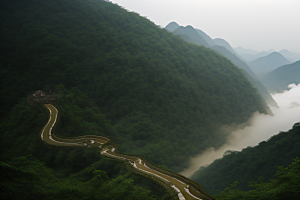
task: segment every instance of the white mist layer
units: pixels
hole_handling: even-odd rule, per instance
[[[222,158],[224,153],[228,150],[240,151],[244,148],[251,146],[255,146],[259,144],[259,143],[268,139],[272,136],[277,134],[281,131],[287,131],[292,128],[295,123],[300,121],[300,85],[291,84],[289,86],[290,90],[282,93],[272,94],[273,98],[277,103],[280,108],[275,108],[271,107],[274,116],[262,114],[255,112],[249,121],[250,126],[247,126],[243,128],[232,131],[225,145],[217,149],[213,148],[209,148],[203,153],[197,156],[190,159],[190,167],[179,173],[184,176],[189,177],[202,166],[207,165],[212,163],[215,159]]]

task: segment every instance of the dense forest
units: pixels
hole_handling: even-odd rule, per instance
[[[286,167],[290,165],[296,157],[299,157],[300,153],[300,123],[296,123],[291,130],[285,132],[281,132],[278,134],[271,137],[268,141],[264,141],[253,147],[247,147],[240,152],[228,150],[221,159],[216,160],[208,166],[202,167],[192,175],[191,179],[202,184],[205,189],[211,194],[217,194],[229,186],[236,181],[240,184],[235,185],[235,189],[244,190],[250,190],[252,186],[249,186],[249,182],[258,180],[261,177],[265,177],[265,181],[273,178],[279,168],[276,167],[282,165]],[[299,158],[296,165],[299,169]],[[300,175],[298,170],[298,177]],[[287,182],[286,184],[291,184]],[[298,190],[299,195],[300,190]]]
[[[218,200],[226,199],[227,200],[251,200],[255,199],[260,200],[284,200],[288,199],[291,200],[295,200],[299,199],[300,189],[300,159],[297,157],[288,167],[280,166],[278,170],[275,175],[276,179],[271,179],[267,181],[264,181],[264,177],[260,177],[258,180],[250,182],[249,186],[253,188],[252,190],[246,191],[235,189],[235,188],[239,183],[236,181],[223,191],[219,194],[215,196]]]
[[[49,168],[42,162],[30,155],[21,157],[15,157],[7,163],[0,161],[1,172],[0,195],[1,199],[87,199],[98,199],[109,200],[114,199],[118,200],[147,199],[151,200],[158,199],[164,199],[168,196],[165,195],[162,187],[144,178],[128,172],[123,163],[119,161],[105,159],[95,155],[88,155],[97,157],[98,161],[87,167],[67,177],[64,177],[56,171]],[[99,149],[88,149],[89,152],[99,153]],[[84,162],[86,158],[80,157],[76,158]],[[67,158],[69,163],[77,161]]]
[[[125,164],[118,161],[100,157],[99,150],[92,148],[53,148],[42,143],[37,135],[48,120],[47,110],[41,105],[28,106],[26,95],[40,89],[46,92],[58,94],[59,100],[55,105],[59,111],[59,121],[52,132],[61,137],[70,137],[84,135],[100,135],[108,137],[118,144],[119,151],[123,153],[143,155],[150,162],[176,172],[186,167],[189,156],[195,155],[212,146],[217,147],[224,143],[226,134],[219,130],[222,125],[239,124],[247,121],[254,111],[268,114],[268,107],[256,90],[245,76],[244,72],[223,56],[211,49],[186,42],[181,38],[157,26],[147,19],[109,2],[100,0],[27,0],[5,0],[0,2],[1,26],[0,56],[1,118],[0,124],[1,136],[1,170],[5,175],[1,180],[1,199],[12,197],[19,199],[27,199],[31,197],[38,199],[95,199],[100,197],[104,199],[126,199],[167,199],[166,191],[159,185],[145,178],[132,174]],[[103,196],[103,190],[111,192]]]
[[[275,101],[270,94],[264,85],[260,81],[249,66],[242,59],[232,48],[229,43],[224,40],[219,38],[212,40],[209,36],[199,29],[195,29],[191,26],[183,27],[174,22],[170,22],[165,28],[167,30],[171,32],[176,35],[180,35],[185,41],[200,45],[203,45],[220,53],[228,59],[235,65],[245,71],[242,71],[250,83],[257,89],[259,93],[264,99],[268,104],[274,107],[279,107]]]
[[[158,199],[170,199],[167,191],[160,185],[146,178],[135,174],[121,161],[101,156],[99,147],[93,146],[88,148],[64,147],[52,147],[42,142],[39,138],[39,132],[48,120],[48,114],[46,109],[37,103],[34,107],[28,105],[24,97],[13,108],[0,125],[1,131],[1,162],[0,160],[2,178],[1,179],[1,199],[117,199]],[[57,135],[73,136],[69,133],[84,133],[96,135],[108,135],[113,131],[109,121],[105,119],[104,115],[99,114],[99,110],[91,100],[77,88],[73,88],[69,91],[61,85],[55,88],[60,94],[59,104],[55,105],[59,110],[59,120],[53,131]]]
[[[87,96],[94,105],[85,104],[81,95],[66,95],[70,102],[68,109],[61,106],[61,130],[57,130],[62,137],[90,134],[100,134],[113,137],[119,144],[119,149],[123,152],[142,155],[158,165],[164,165],[176,171],[183,169],[189,156],[197,154],[211,146],[218,146],[224,142],[225,135],[218,131],[221,125],[234,123],[238,124],[246,121],[254,111],[267,113],[267,106],[240,70],[224,57],[210,49],[189,43],[157,26],[149,20],[109,2],[96,0],[82,1],[55,0],[50,2],[33,0],[25,1],[1,1],[1,14],[2,18],[1,31],[1,88],[3,95],[1,99],[3,107],[1,114],[2,119],[8,119],[7,115],[21,115],[18,113],[31,113],[29,109],[18,104],[19,110],[12,109],[27,93],[40,89],[47,92],[51,90],[63,96],[64,90],[56,90],[55,87],[60,85],[68,91],[75,90]],[[100,128],[97,120],[102,120],[106,127]],[[14,127],[10,132],[17,132],[24,129]],[[78,105],[72,105],[71,101],[77,101]],[[84,109],[83,113],[79,112],[79,108]],[[97,117],[91,117],[94,111]],[[34,126],[38,126],[30,122]]]

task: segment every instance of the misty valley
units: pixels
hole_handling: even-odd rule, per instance
[[[224,38],[213,38],[199,27],[183,26],[173,20],[163,27],[138,14],[107,0],[27,0],[5,0],[0,2],[1,22],[1,110],[0,126],[1,134],[1,199],[39,199],[164,200],[203,199],[250,200],[254,199],[287,200],[300,199],[300,54],[286,49],[280,50],[258,51],[242,47],[233,48]]]

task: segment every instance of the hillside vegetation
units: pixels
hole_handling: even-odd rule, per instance
[[[164,199],[164,197],[161,198],[156,195],[151,194],[151,190],[149,190],[149,186],[156,189],[156,193],[161,193],[162,188],[160,188],[154,184],[145,185],[142,178],[130,173],[122,175],[122,170],[124,170],[124,164],[120,163],[120,161],[111,161],[103,159],[80,171],[62,179],[59,174],[49,168],[42,162],[29,155],[24,157],[16,157],[7,163],[3,162],[0,162],[1,174],[1,193],[0,195],[1,199],[63,199],[76,199],[89,200],[94,199],[109,200],[113,199],[118,200],[147,199],[156,200]],[[110,177],[109,171],[114,173],[115,176],[119,172],[119,176]],[[116,170],[114,171],[108,169],[110,168]]]
[[[240,152],[232,151],[227,151],[222,158],[214,161],[213,163],[206,167],[202,167],[192,175],[191,179],[202,184],[206,191],[214,195],[219,193],[236,181],[239,183],[234,189],[247,190],[251,189],[248,185],[250,181],[256,180],[261,176],[265,177],[267,180],[273,178],[278,168],[276,167],[282,165],[286,167],[292,163],[293,159],[300,155],[300,123],[296,123],[290,131],[282,132],[272,137],[268,141],[264,141],[253,147],[247,147]]]
[[[1,15],[3,19],[1,29],[1,89],[4,95],[1,99],[4,110],[0,110],[3,119],[8,120],[5,114],[18,115],[25,109],[27,114],[31,112],[27,107],[22,108],[21,104],[17,105],[19,109],[11,109],[26,93],[41,89],[58,93],[68,99],[69,103],[58,102],[69,107],[61,111],[61,130],[57,130],[63,138],[86,134],[101,134],[112,137],[117,141],[122,152],[144,155],[148,160],[160,165],[165,165],[177,172],[184,167],[189,155],[194,155],[211,146],[217,146],[223,143],[224,135],[218,132],[219,127],[225,124],[246,122],[254,111],[267,113],[266,104],[247,80],[241,71],[228,60],[214,51],[201,46],[191,44],[157,26],[149,20],[106,1],[58,0],[50,1],[32,0],[28,1],[14,0],[12,1],[1,1]],[[14,127],[9,131],[16,132],[22,130],[22,126]],[[106,125],[99,129],[99,120],[104,121]],[[86,104],[83,95],[94,105]],[[26,115],[18,121],[26,120]],[[35,134],[38,132],[29,132],[25,134]],[[62,89],[54,89],[59,85]]]
[[[239,190],[234,188],[238,185],[238,181],[234,182],[231,186],[227,188],[219,194],[215,196],[216,199],[245,200],[251,200],[255,199],[262,200],[281,200],[286,199],[295,200],[299,198],[300,192],[300,159],[296,158],[288,167],[280,166],[278,170],[275,175],[276,179],[271,179],[267,181],[263,181],[264,177],[260,177],[257,181],[253,181],[249,183],[249,186],[253,188],[252,190],[248,191]]]
[[[185,41],[193,43],[199,45],[203,45],[212,49],[216,51],[230,60],[233,64],[241,69],[246,71],[242,71],[248,80],[253,86],[253,87],[257,89],[259,93],[268,104],[274,107],[278,106],[270,94],[251,69],[240,57],[232,48],[228,42],[220,38],[212,40],[209,36],[199,29],[195,29],[191,26],[183,27],[174,22],[172,22],[166,26],[165,29],[171,31],[176,35],[180,35]],[[177,28],[174,30],[172,29]],[[215,45],[214,40],[216,43]]]
[[[169,199],[169,195],[162,186],[146,178],[134,174],[125,166],[124,162],[114,159],[110,159],[100,155],[101,149],[97,146],[93,146],[88,148],[64,147],[57,148],[47,145],[40,140],[39,133],[48,120],[48,113],[45,107],[37,104],[33,107],[28,105],[24,97],[20,102],[13,107],[11,111],[1,123],[0,128],[2,133],[0,138],[1,158],[0,164],[2,175],[0,185],[1,190],[0,195],[1,199],[117,199],[121,200],[126,199],[145,199],[158,200]],[[77,88],[73,88],[68,91],[62,86],[57,86],[56,89],[60,94],[59,104],[57,105],[59,112],[58,122],[52,131],[58,136],[62,135],[69,137],[82,134],[82,133],[96,135],[110,135],[113,131],[111,126],[92,101]]]

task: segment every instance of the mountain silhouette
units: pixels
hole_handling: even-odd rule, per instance
[[[284,56],[277,52],[274,52],[264,57],[262,57],[255,59],[255,60],[248,63],[251,69],[255,72],[258,77],[262,77],[273,70],[281,66],[292,63],[284,57]]]
[[[213,42],[213,39],[204,32],[203,31],[199,29],[195,29],[198,33],[201,37],[202,35],[203,40],[204,38],[206,42],[211,46],[217,45]]]
[[[286,58],[290,61],[292,62],[296,62],[296,61],[300,60],[300,54],[294,53],[289,51],[285,49],[282,50],[278,52],[280,53]]]
[[[213,39],[213,42],[217,45],[222,46],[229,50],[231,53],[236,54],[237,54],[231,46],[226,40],[219,38],[215,38],[217,39]]]
[[[267,56],[268,55],[276,51],[273,49],[271,49],[267,51],[257,52],[253,50],[248,51],[244,51],[244,53],[240,53],[238,54],[246,60],[246,61],[250,62],[258,58]],[[257,53],[254,53],[255,52]]]
[[[206,47],[207,47],[211,46],[204,40],[203,37],[198,34],[198,32],[191,26],[189,25],[185,27],[181,26],[180,26],[175,30],[172,32],[176,35],[179,35],[185,40],[189,42],[192,42],[198,45],[202,45]]]
[[[246,49],[242,47],[236,47],[238,48],[234,48],[235,52],[236,52],[240,55],[246,54],[255,55],[259,53],[260,52],[250,49]]]
[[[280,93],[284,91],[285,90],[289,90],[288,85],[293,83],[298,84],[300,83],[300,61],[297,61],[297,62],[290,64],[282,66],[270,72],[262,78],[262,81],[268,89],[268,90],[272,92],[276,92]]]
[[[213,39],[213,41],[216,45],[225,47],[226,49],[237,56],[240,60],[245,61],[247,61],[237,53],[226,40],[219,38],[215,38],[217,39]]]
[[[215,50],[219,52],[224,56],[230,60],[234,64],[238,67],[245,70],[249,75],[257,79],[257,77],[250,67],[243,61],[237,57],[234,53],[230,52],[228,49],[223,46],[220,46],[216,45],[211,47],[210,48]]]
[[[270,94],[267,89],[261,82],[256,75],[240,55],[236,53],[228,42],[223,39],[219,38],[215,39],[214,40],[200,29],[195,29],[191,26],[184,27],[179,25],[175,22],[170,22],[164,29],[170,29],[170,27],[174,27],[178,25],[179,27],[172,33],[179,35],[186,41],[191,42],[197,44],[203,45],[203,40],[205,40],[207,47],[212,49],[216,51],[224,56],[232,62],[237,67],[244,70],[243,73],[251,84],[257,89],[260,94],[269,105],[276,107],[278,106]]]
[[[251,69],[247,64],[234,54],[227,50],[225,47],[221,46],[212,46],[214,47],[209,47],[219,52],[224,56],[230,60],[233,64],[242,69],[245,70],[244,76],[245,75],[249,82],[251,82],[254,87],[257,88],[260,94],[268,104],[273,106],[275,107],[279,106],[277,104],[270,94],[267,89],[258,79],[254,72]]]
[[[172,22],[168,24],[165,28],[167,30],[171,32],[172,32],[178,28],[179,26],[176,22]]]

